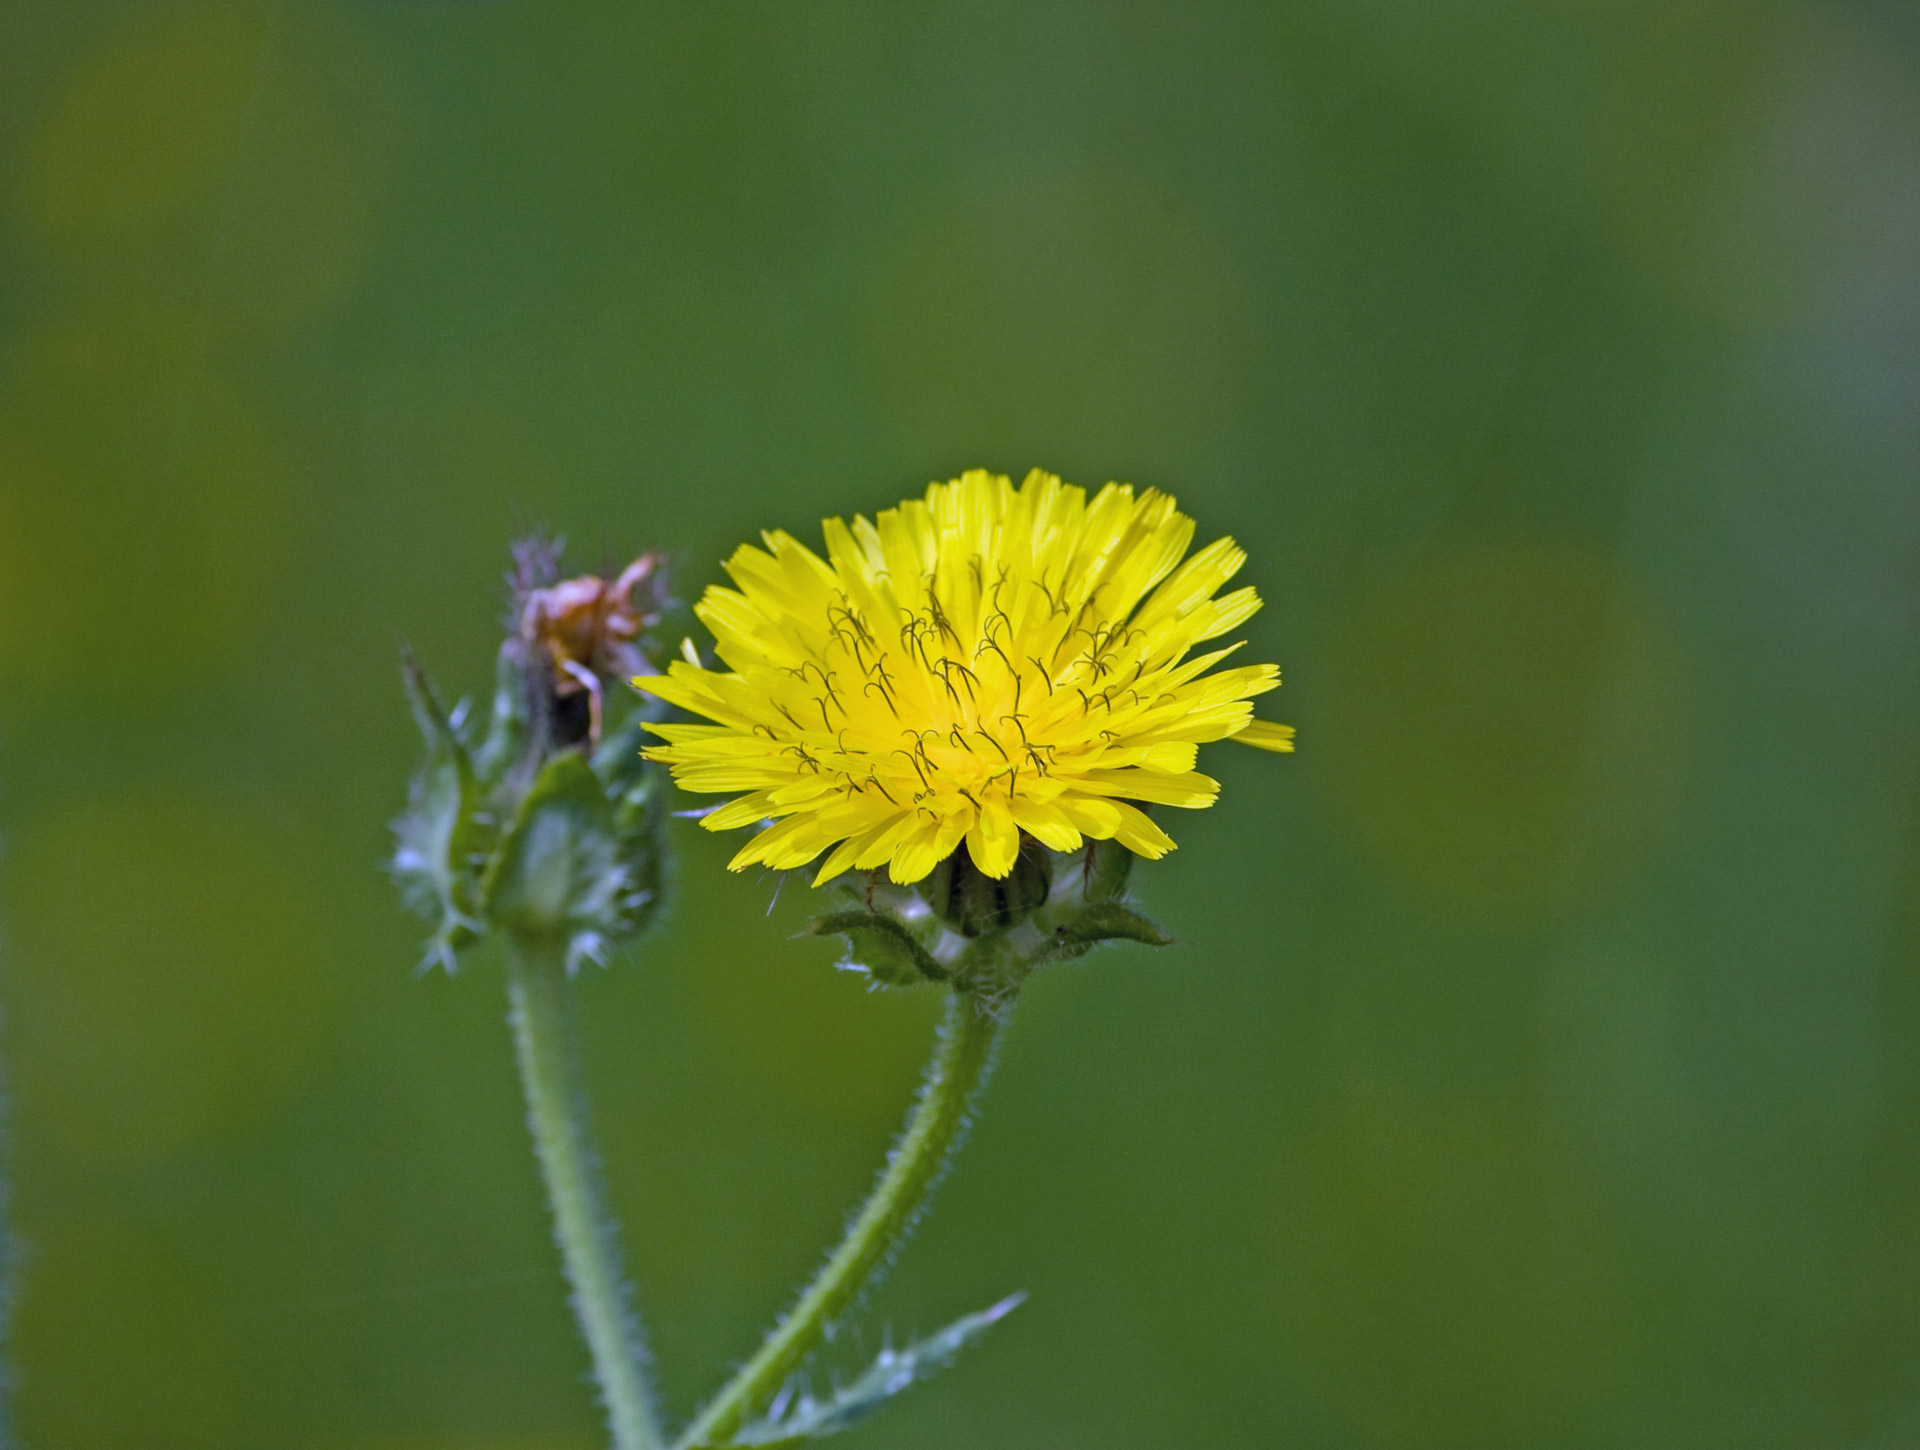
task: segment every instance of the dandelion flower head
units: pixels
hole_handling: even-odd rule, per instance
[[[722,670],[703,669],[690,642],[665,675],[637,678],[634,685],[713,723],[651,726],[668,744],[648,749],[691,792],[743,792],[703,818],[716,831],[772,820],[729,863],[797,869],[827,852],[816,886],[848,870],[886,867],[892,881],[911,884],[963,845],[984,875],[1006,877],[1025,833],[1057,852],[1109,837],[1152,860],[1175,842],[1134,802],[1202,809],[1216,801],[1219,783],[1195,770],[1198,745],[1228,738],[1271,750],[1292,750],[1292,728],[1254,719],[1249,699],[1279,685],[1274,664],[1215,669],[1238,645],[1190,654],[1244,623],[1261,605],[1253,587],[1217,594],[1246,558],[1226,537],[1186,557],[1196,525],[1162,492],[1111,483],[1094,496],[1037,469],[1016,489],[1008,478],[976,470],[868,519],[825,520],[825,559],[785,532],[764,533],[765,549],[744,545],[724,565],[736,588],[710,587],[694,612],[713,633]]]

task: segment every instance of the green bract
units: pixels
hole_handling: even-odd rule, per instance
[[[1013,992],[1036,968],[1080,956],[1102,941],[1129,940],[1158,947],[1171,944],[1173,937],[1126,905],[1126,886],[1134,854],[1113,841],[1098,841],[1072,853],[1053,853],[1026,837],[1014,869],[1001,880],[984,876],[957,854],[912,888],[882,882],[863,886],[853,877],[833,886],[836,908],[809,923],[813,935],[840,935],[847,945],[842,967],[866,974],[875,986],[907,986],[931,980],[990,1000]]]

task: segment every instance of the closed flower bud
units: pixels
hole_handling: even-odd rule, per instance
[[[469,719],[464,704],[446,713],[422,669],[409,656],[404,673],[415,715],[428,745],[428,760],[412,786],[408,811],[397,821],[393,870],[409,903],[435,924],[426,961],[452,967],[455,953],[493,928],[564,942],[570,960],[600,957],[607,946],[637,932],[650,917],[658,898],[661,816],[655,770],[641,761],[643,710],[635,708],[609,733],[606,729],[606,690],[642,662],[641,631],[657,617],[658,594],[650,589],[644,607],[634,595],[659,577],[657,556],[645,555],[611,581],[592,576],[562,581],[557,578],[557,547],[536,539],[515,546],[514,611],[499,656],[492,713],[483,732]]]

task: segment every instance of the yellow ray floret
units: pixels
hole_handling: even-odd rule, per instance
[[[1249,698],[1279,685],[1276,665],[1213,669],[1237,646],[1189,654],[1244,623],[1260,606],[1253,588],[1218,594],[1246,557],[1229,538],[1186,557],[1195,526],[1164,493],[1110,484],[1094,496],[1036,470],[1016,489],[1007,477],[974,471],[869,519],[825,520],[825,560],[785,532],[764,533],[765,549],[743,545],[725,565],[737,588],[711,587],[694,611],[713,633],[723,671],[702,669],[690,644],[665,675],[636,678],[633,684],[712,723],[651,726],[668,744],[647,750],[689,791],[742,793],[703,819],[715,831],[772,820],[730,863],[795,869],[832,848],[814,881],[885,865],[894,882],[916,882],[964,843],[975,865],[993,878],[1011,871],[1023,831],[1057,852],[1110,837],[1151,860],[1176,844],[1132,801],[1196,809],[1213,804],[1219,784],[1194,769],[1198,745],[1231,737],[1268,750],[1292,750],[1292,728],[1253,719]]]

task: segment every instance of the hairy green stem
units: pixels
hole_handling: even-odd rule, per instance
[[[564,940],[512,936],[507,943],[510,1016],[535,1150],[544,1179],[574,1309],[589,1350],[615,1450],[657,1450],[663,1444],[645,1375],[646,1352],[621,1269],[615,1233],[607,1211],[591,1136]]]
[[[997,1041],[1012,1007],[1010,997],[990,1009],[968,993],[952,992],[919,1096],[876,1187],[819,1273],[749,1362],[741,1368],[680,1439],[680,1449],[722,1444],[738,1431],[744,1420],[769,1402],[837,1318],[850,1307],[875,1272],[882,1267],[909,1230],[962,1138],[975,1100],[989,1073]]]

